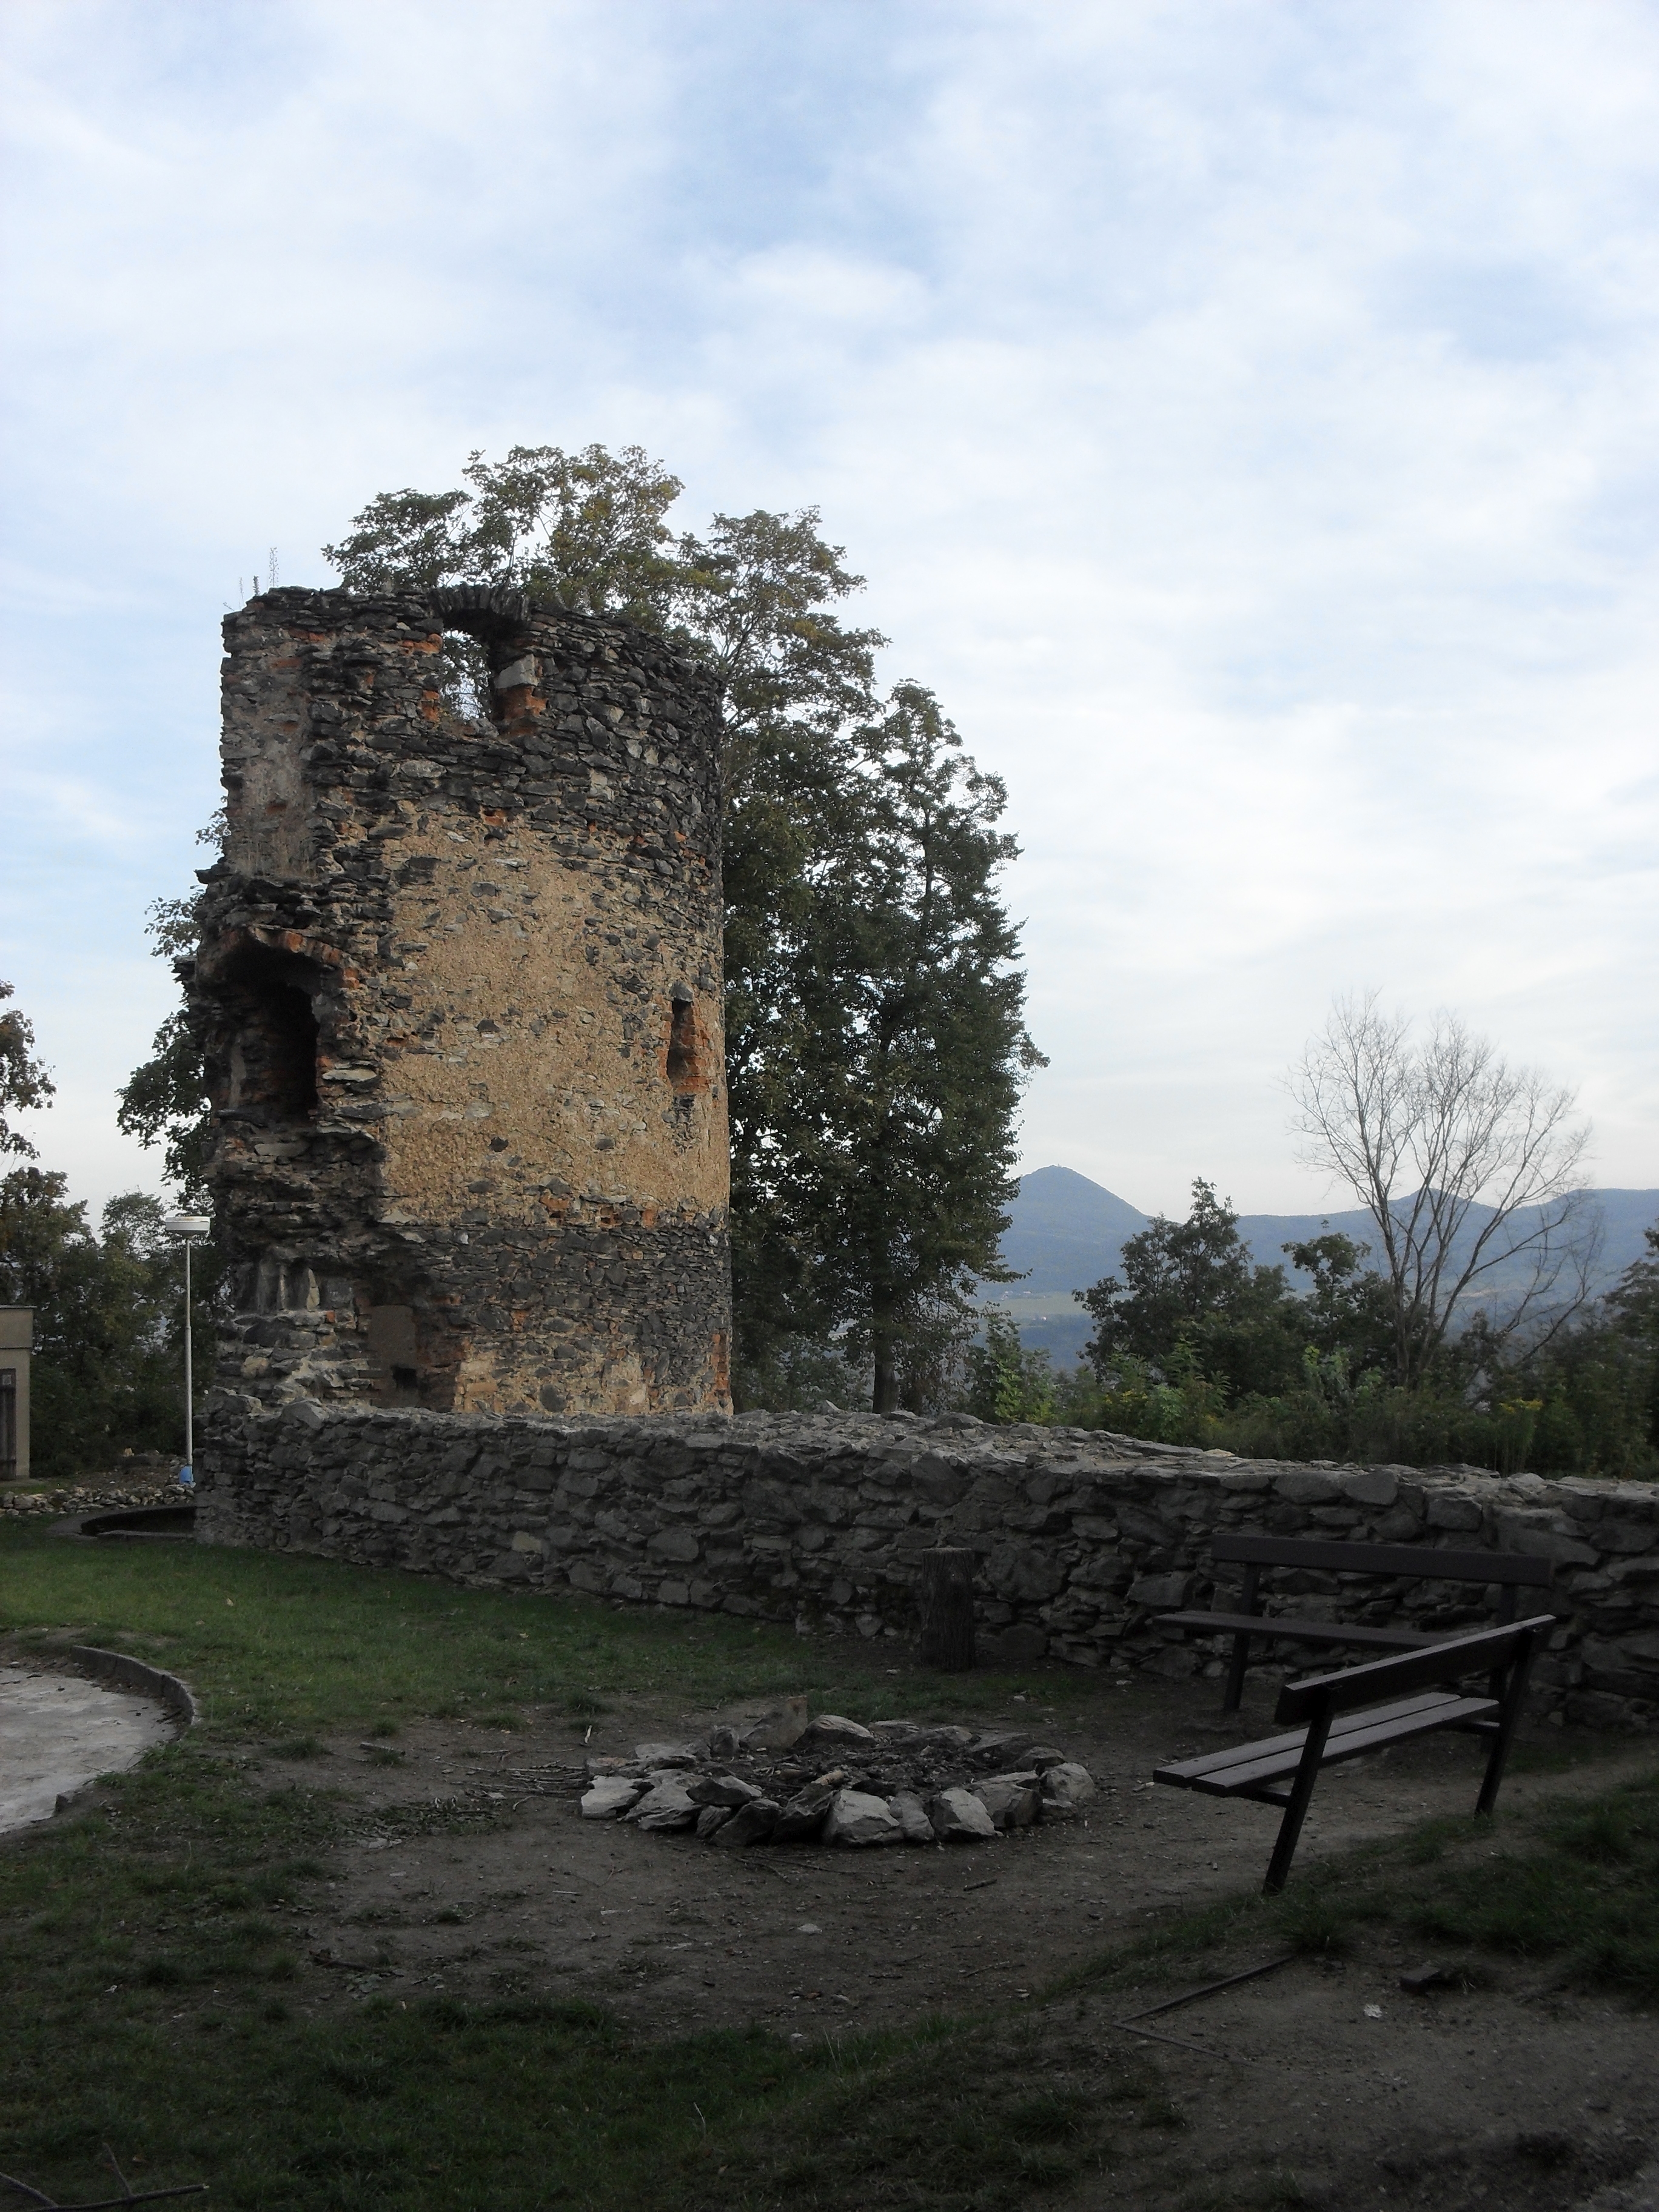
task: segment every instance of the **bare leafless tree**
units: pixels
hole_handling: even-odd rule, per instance
[[[1289,1079],[1305,1164],[1330,1172],[1350,1188],[1373,1220],[1395,1309],[1397,1378],[1407,1386],[1421,1380],[1460,1311],[1466,1322],[1479,1310],[1499,1344],[1546,1341],[1585,1302],[1598,1229],[1578,1183],[1589,1143],[1589,1127],[1574,1119],[1575,1096],[1529,1068],[1512,1066],[1453,1014],[1437,1015],[1425,1041],[1414,1042],[1409,1017],[1382,1013],[1376,992],[1340,999]]]

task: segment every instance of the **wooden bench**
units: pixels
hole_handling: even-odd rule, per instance
[[[1153,1781],[1221,1796],[1242,1796],[1283,1807],[1284,1814],[1263,1887],[1269,1895],[1284,1888],[1318,1774],[1323,1767],[1414,1737],[1448,1729],[1471,1730],[1491,1738],[1491,1747],[1475,1811],[1486,1815],[1492,1811],[1524,1692],[1534,1648],[1555,1626],[1553,1615],[1541,1615],[1508,1626],[1485,1629],[1358,1666],[1285,1684],[1274,1717],[1279,1724],[1302,1723],[1293,1731],[1156,1769]],[[1476,1674],[1503,1682],[1502,1694],[1466,1695],[1457,1686]]]
[[[1212,1559],[1245,1566],[1241,1610],[1235,1612],[1182,1611],[1157,1615],[1157,1624],[1214,1635],[1232,1634],[1233,1650],[1224,1692],[1223,1715],[1239,1709],[1252,1639],[1359,1649],[1411,1650],[1435,1643],[1436,1633],[1399,1628],[1269,1615],[1261,1611],[1259,1587],[1261,1569],[1275,1567],[1499,1585],[1498,1626],[1515,1621],[1519,1589],[1548,1587],[1554,1571],[1549,1560],[1516,1553],[1279,1537],[1265,1534],[1220,1532],[1212,1540]]]

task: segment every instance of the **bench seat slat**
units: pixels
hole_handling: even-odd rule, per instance
[[[1254,1743],[1230,1743],[1224,1752],[1203,1752],[1201,1758],[1173,1760],[1158,1769],[1154,1779],[1191,1790],[1205,1774],[1220,1774],[1253,1761],[1285,1756],[1296,1766],[1307,1738],[1306,1728],[1291,1728],[1284,1736],[1257,1736]],[[1332,1723],[1332,1746],[1377,1721],[1407,1721],[1418,1712],[1437,1712],[1449,1698],[1455,1698],[1455,1690],[1422,1690],[1414,1697],[1403,1697],[1389,1705],[1371,1705],[1369,1712],[1339,1712]]]
[[[1306,1643],[1395,1650],[1409,1649],[1441,1640],[1433,1633],[1314,1620],[1301,1620],[1293,1617],[1188,1611],[1155,1616],[1155,1624],[1216,1634],[1249,1634]]]
[[[1450,1728],[1474,1727],[1499,1711],[1498,1700],[1444,1694],[1426,1701],[1419,1711],[1383,1721],[1375,1713],[1364,1717],[1372,1724],[1346,1731],[1340,1738],[1333,1736],[1320,1765],[1334,1765],[1386,1745]],[[1300,1761],[1301,1746],[1295,1750],[1266,1757],[1216,1775],[1197,1778],[1189,1786],[1206,1794],[1233,1795],[1293,1773]]]
[[[1224,1747],[1186,1761],[1167,1763],[1157,1770],[1157,1778],[1188,1785],[1197,1776],[1237,1765],[1243,1760],[1283,1752],[1298,1755],[1306,1736],[1305,1728]],[[1331,1724],[1330,1741],[1334,1744],[1353,1729],[1363,1728],[1372,1721],[1408,1716],[1438,1704],[1452,1692],[1432,1691],[1372,1709],[1338,1715]]]
[[[1305,1728],[1179,1762],[1170,1763],[1155,1770],[1154,1780],[1178,1786],[1206,1789],[1220,1783],[1231,1788],[1236,1779],[1261,1779],[1295,1769],[1306,1740]],[[1390,1704],[1338,1716],[1332,1725],[1322,1764],[1358,1754],[1346,1748],[1351,1737],[1370,1736],[1378,1727],[1444,1725],[1442,1717],[1448,1706],[1474,1705],[1486,1713],[1492,1700],[1464,1698],[1454,1691],[1434,1690]]]

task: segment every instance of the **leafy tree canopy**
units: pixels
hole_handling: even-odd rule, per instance
[[[1023,1024],[1024,980],[1013,965],[1018,939],[997,894],[997,875],[1018,848],[997,826],[1007,799],[1002,783],[976,769],[933,696],[917,684],[898,685],[885,714],[854,732],[856,771],[805,877],[807,921],[783,948],[781,1001],[795,1018],[755,1054],[754,1065],[787,1144],[761,1144],[745,1159],[747,1204],[781,1227],[796,1253],[807,1255],[808,1286],[823,1318],[869,1354],[878,1410],[925,1395],[921,1371],[960,1316],[973,1278],[1000,1276],[998,1249],[1012,1183],[1015,1114],[1024,1075],[1042,1061]]]
[[[33,1027],[18,1009],[0,1010],[0,1156],[8,1153],[33,1158],[37,1149],[21,1132],[13,1128],[8,1118],[9,1112],[49,1105],[55,1089],[44,1066],[34,1056]],[[13,985],[0,981],[0,1009],[15,995]]]
[[[1370,1249],[1335,1231],[1284,1249],[1294,1267],[1313,1275],[1313,1289],[1300,1297],[1288,1285],[1283,1267],[1255,1267],[1237,1231],[1237,1215],[1206,1180],[1196,1179],[1188,1220],[1177,1224],[1161,1215],[1125,1243],[1121,1259],[1122,1279],[1109,1276],[1080,1294],[1097,1326],[1085,1354],[1103,1376],[1127,1358],[1162,1371],[1197,1369],[1237,1396],[1295,1389],[1304,1380],[1304,1352],[1340,1354],[1355,1373],[1385,1359],[1392,1346],[1392,1309],[1382,1281],[1363,1267]]]
[[[186,1210],[208,1211],[211,1206],[204,1174],[209,1128],[200,1049],[180,1006],[166,1018],[152,1042],[151,1057],[136,1070],[118,1096],[117,1126],[148,1147],[161,1146],[166,1177]],[[199,893],[196,897],[156,900],[150,908],[146,931],[157,954],[175,963],[194,951],[198,932]]]
[[[88,1223],[84,1204],[70,1200],[64,1175],[25,1166],[0,1177],[0,1303],[34,1308],[32,1424],[33,1472],[52,1479],[108,1468],[123,1449],[176,1450],[182,1441],[182,1262],[179,1248],[163,1231],[161,1201],[137,1192],[111,1200],[95,1231]],[[200,1353],[211,1361],[204,1319]]]

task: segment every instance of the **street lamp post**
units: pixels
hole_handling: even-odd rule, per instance
[[[179,1480],[184,1487],[193,1488],[193,1395],[191,1277],[191,1256],[193,1242],[208,1235],[212,1224],[208,1217],[179,1213],[165,1218],[163,1228],[183,1242],[185,1258],[185,1322],[184,1335],[185,1453]]]

